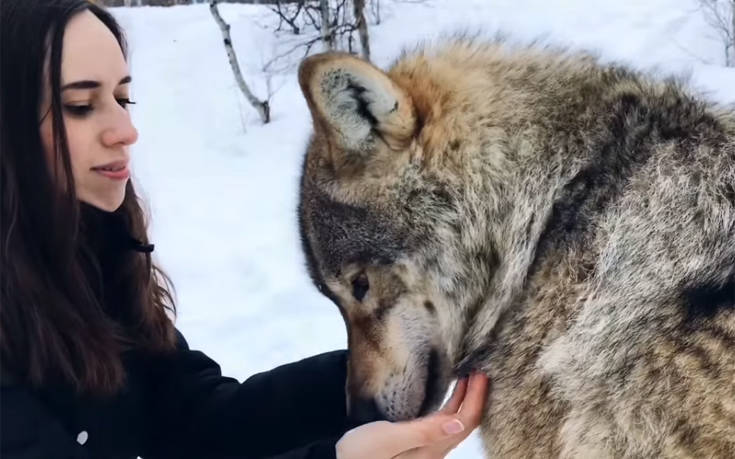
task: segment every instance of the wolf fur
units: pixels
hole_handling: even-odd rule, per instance
[[[403,54],[386,72],[346,54],[322,54],[305,59],[298,78],[313,117],[314,132],[304,160],[299,211],[301,235],[310,273],[317,287],[337,304],[347,326],[350,352],[347,389],[350,413],[363,420],[412,418],[436,408],[452,379],[479,369],[491,376],[491,389],[481,432],[488,458],[735,457],[735,112],[700,99],[675,80],[656,80],[617,65],[602,65],[594,57],[537,47],[513,48],[501,42],[482,43],[459,39]]]

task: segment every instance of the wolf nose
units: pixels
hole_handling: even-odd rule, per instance
[[[374,421],[385,420],[386,418],[379,410],[373,398],[353,398],[351,405],[350,420],[357,425],[359,425]]]

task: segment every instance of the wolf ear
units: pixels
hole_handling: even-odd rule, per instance
[[[320,130],[341,147],[349,152],[366,154],[373,151],[377,141],[381,140],[394,150],[405,148],[413,137],[416,125],[416,118],[410,97],[383,72],[369,63],[347,54],[327,53],[309,57],[302,62],[299,69],[299,82],[313,117],[315,129]]]

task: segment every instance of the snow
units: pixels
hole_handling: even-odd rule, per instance
[[[310,131],[310,118],[298,87],[294,68],[271,77],[273,122],[264,126],[238,92],[221,41],[221,34],[206,5],[165,8],[120,8],[112,10],[129,34],[135,121],[141,136],[133,151],[136,184],[150,209],[157,260],[175,282],[178,301],[178,325],[193,348],[200,349],[219,362],[225,374],[242,379],[255,372],[346,345],[345,327],[335,307],[311,285],[304,266],[296,225],[297,186],[302,154]],[[423,2],[382,0],[382,24],[371,26],[373,60],[385,68],[402,48],[460,31],[478,32],[491,37],[500,29],[521,42],[537,39],[575,49],[595,50],[604,61],[617,61],[662,75],[688,75],[693,87],[722,104],[735,102],[735,70],[722,67],[724,50],[692,0],[603,1],[599,0],[428,0]],[[220,5],[224,19],[231,24],[233,41],[246,80],[257,95],[266,94],[266,76],[261,69],[269,57],[282,50],[272,31],[276,19],[263,5]],[[481,457],[476,434],[448,456],[456,459]]]

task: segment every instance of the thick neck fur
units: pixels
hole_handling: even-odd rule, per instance
[[[617,158],[615,124],[634,121],[651,130],[644,135],[665,136],[668,128],[644,117],[637,105],[664,105],[674,83],[660,84],[646,82],[638,75],[623,68],[598,66],[595,59],[585,55],[571,55],[534,49],[508,51],[500,44],[483,45],[459,42],[438,50],[402,58],[388,74],[410,94],[416,106],[420,128],[418,143],[424,166],[445,184],[455,203],[454,222],[438,221],[435,241],[444,257],[436,268],[437,281],[452,300],[462,307],[465,320],[463,336],[476,339],[452,347],[461,350],[454,360],[460,368],[474,367],[473,357],[487,341],[499,318],[522,293],[542,238],[549,227],[555,204],[570,191],[564,188],[589,167],[611,167],[616,174],[628,174],[646,159],[645,136],[625,140],[642,144],[633,150],[643,152],[640,157]]]

